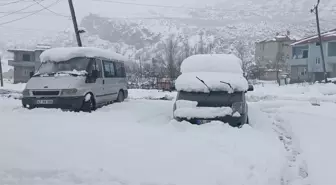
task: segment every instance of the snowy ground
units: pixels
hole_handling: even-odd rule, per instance
[[[11,98],[0,97],[0,184],[63,184],[160,185],[181,185],[226,184],[239,185],[243,184],[260,185],[304,185],[333,184],[333,170],[336,165],[336,150],[333,146],[336,139],[334,121],[336,117],[333,113],[336,108],[336,85],[292,85],[279,87],[275,84],[256,85],[254,92],[249,93],[251,126],[247,125],[240,129],[232,128],[224,124],[215,122],[207,125],[198,126],[172,121],[172,101],[160,100],[164,97],[173,97],[164,99],[173,99],[176,93],[140,90],[130,90],[130,98],[125,102],[104,107],[91,114],[42,109],[28,110],[23,109],[19,100]],[[22,86],[13,84],[9,89],[21,90]],[[321,104],[313,107],[311,101]]]

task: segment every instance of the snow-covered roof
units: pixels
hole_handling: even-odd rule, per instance
[[[42,62],[52,61],[55,62],[64,61],[77,57],[100,57],[112,60],[128,61],[128,59],[122,55],[109,50],[105,50],[97,48],[91,47],[66,47],[62,48],[55,48],[49,49],[43,52],[40,56],[41,63]]]
[[[204,81],[209,88],[213,91],[226,91],[230,93],[235,92],[243,92],[247,90],[248,88],[248,83],[247,81],[242,74],[236,73],[211,72],[191,72],[189,73],[183,73],[179,76],[175,82],[175,86],[178,91],[195,92],[209,92],[209,90],[199,79],[200,79]],[[230,83],[231,87],[227,84],[226,83]],[[199,78],[198,80],[197,77]]]
[[[288,35],[277,35],[274,37],[270,38],[259,41],[257,42],[260,43],[270,42],[285,41],[295,41],[298,39],[294,36]]]
[[[319,40],[318,35],[313,35],[315,36],[311,36],[300,40],[291,44],[292,46],[296,45],[307,44],[312,43],[319,42]],[[322,41],[325,41],[336,40],[336,29],[334,29],[329,31],[328,31],[321,34]]]
[[[9,49],[6,51],[11,52],[33,52],[36,50],[32,49],[18,48],[12,48],[14,49]]]
[[[217,54],[209,55],[211,54],[207,54],[203,55],[194,55],[187,58],[182,62],[181,67],[181,72],[183,73],[196,72],[219,72],[234,73],[238,73],[242,74],[243,73],[242,68],[242,62],[239,58],[232,54]]]

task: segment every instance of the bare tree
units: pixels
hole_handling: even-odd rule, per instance
[[[171,79],[174,79],[176,77],[177,73],[176,58],[175,58],[178,52],[178,46],[180,38],[174,35],[170,35],[166,40],[164,44],[164,47],[165,59],[167,63],[167,67],[168,75]]]
[[[248,58],[249,53],[247,45],[241,41],[240,41],[235,44],[234,45],[235,52],[238,58],[240,58],[242,62],[242,69],[244,73],[244,75],[246,78],[249,71],[249,69],[252,65],[252,61],[249,59]]]

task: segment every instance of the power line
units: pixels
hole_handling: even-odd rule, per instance
[[[14,1],[6,3],[0,4],[0,6],[6,6],[11,4],[15,4],[21,2],[28,1],[26,0],[17,0],[15,1]]]
[[[2,16],[0,16],[0,18],[3,18],[11,15],[22,11],[23,10],[25,10],[37,4],[35,3],[34,3],[30,5],[18,10],[11,12],[9,12],[9,13]],[[43,1],[45,0],[40,0]]]
[[[51,7],[59,3],[61,1],[59,0],[56,1],[48,6],[45,7],[47,8],[43,8],[30,14],[23,17],[19,18],[9,21],[1,23],[0,22],[0,26],[14,22],[24,19],[39,13],[40,12],[41,12],[46,9]]]
[[[52,10],[47,7],[46,7],[42,4],[37,1],[38,0],[32,0],[35,2],[43,8],[44,8],[50,12],[56,15],[56,16],[67,17],[65,18],[70,18],[70,16],[64,15],[56,12]]]
[[[155,7],[167,8],[182,9],[200,9],[198,8],[193,7],[189,7],[181,6],[182,7],[176,6],[162,5],[154,4],[144,4],[128,2],[115,1],[111,0],[91,0],[93,1],[97,1],[111,3],[119,4],[132,5],[138,6]]]

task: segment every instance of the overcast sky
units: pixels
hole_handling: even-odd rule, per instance
[[[15,30],[24,29],[28,32],[33,32],[59,30],[72,26],[71,19],[59,16],[55,16],[52,12],[45,10],[40,13],[32,16],[28,18],[5,25],[1,25],[2,23],[23,17],[28,14],[14,14],[3,17],[1,17],[9,13],[0,13],[0,31],[9,30]],[[104,16],[113,17],[117,17],[134,16],[145,17],[149,16],[149,10],[156,10],[160,12],[168,11],[166,8],[150,7],[127,4],[110,3],[91,0],[74,0],[75,8],[78,20],[91,13],[99,14]],[[124,0],[115,0],[118,2],[146,4],[153,4],[179,6],[190,6],[194,7],[205,6],[205,3],[202,3],[196,0]],[[16,11],[33,4],[32,0],[26,0],[27,2],[8,5],[6,6],[1,6],[1,4],[16,1],[18,0],[0,0],[0,8],[0,12],[11,12]],[[60,3],[50,8],[51,10],[64,15],[70,15],[69,11],[68,0],[60,0]],[[35,11],[43,8],[37,4],[27,9],[23,10],[25,12]],[[42,5],[47,6],[58,0],[42,0]],[[217,1],[215,0],[206,0],[207,3]]]

